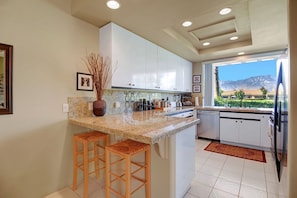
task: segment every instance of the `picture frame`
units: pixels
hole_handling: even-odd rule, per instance
[[[201,83],[201,75],[193,75],[193,83]]]
[[[193,93],[200,93],[201,91],[201,85],[193,85]]]
[[[91,74],[77,72],[77,90],[86,91],[93,91],[94,87],[93,86],[93,79]]]
[[[12,96],[13,98],[12,90],[13,84],[12,78],[13,74],[13,46],[11,45],[0,43],[0,115],[11,114],[13,114],[13,101]]]

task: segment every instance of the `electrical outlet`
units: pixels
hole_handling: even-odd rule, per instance
[[[64,113],[68,113],[69,111],[69,106],[66,102],[65,104],[63,104],[62,110]]]

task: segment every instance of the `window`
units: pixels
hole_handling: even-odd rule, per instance
[[[218,106],[241,107],[271,108],[273,107],[274,94],[276,81],[276,70],[278,62],[278,59],[284,56],[284,52],[279,52],[277,53],[261,54],[239,59],[234,59],[222,60],[203,64],[204,75],[209,78],[205,78],[204,103],[205,106]]]

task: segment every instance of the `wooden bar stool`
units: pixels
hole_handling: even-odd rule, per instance
[[[132,194],[138,190],[145,185],[146,198],[151,198],[150,176],[151,150],[150,145],[138,142],[129,139],[109,146],[105,147],[106,157],[106,198],[110,198],[110,192],[112,192],[116,195],[120,197],[126,198],[130,198]],[[112,185],[115,181],[122,183],[125,183],[125,193],[122,193],[119,189],[115,189]],[[115,165],[120,163],[125,161],[124,169],[126,170],[121,171],[117,170],[117,172],[113,172],[112,168],[115,168]],[[144,152],[145,156],[144,163],[136,162],[134,159],[135,156],[140,154]],[[138,186],[133,189],[132,190],[131,185],[132,178],[138,181]],[[141,176],[135,174],[140,173],[140,170],[144,171],[144,178]],[[117,155],[117,160],[111,160],[112,155],[111,154]]]
[[[77,169],[83,170],[84,184],[84,198],[88,198],[88,175],[95,173],[98,180],[99,176],[99,171],[105,168],[105,146],[109,145],[109,135],[107,134],[96,131],[88,132],[76,135],[74,135],[73,140],[73,146],[74,160],[73,167],[74,165],[73,172],[73,190],[77,190]],[[94,171],[89,171],[89,163],[94,162]],[[82,149],[78,150],[78,143],[82,144]],[[102,166],[98,163],[101,161],[102,162]],[[83,160],[79,162],[79,157]]]

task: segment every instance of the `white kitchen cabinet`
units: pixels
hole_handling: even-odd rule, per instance
[[[133,34],[132,37],[131,45],[133,49],[131,51],[131,58],[129,62],[130,64],[128,68],[129,71],[130,69],[130,82],[134,84],[133,88],[145,88],[146,65],[145,62],[145,47],[146,41],[142,38],[138,36]]]
[[[165,86],[165,90],[174,91],[187,92],[191,92],[192,88],[192,63],[168,51],[161,48],[160,47],[161,54],[160,52],[161,59],[165,60],[161,57],[167,54],[167,62],[165,65],[165,67],[160,65],[158,69],[164,68],[166,70],[166,74],[164,75],[164,79],[166,79],[166,82],[163,87]]]
[[[244,144],[256,146],[260,146],[260,139],[261,135],[260,120],[258,119],[252,119],[250,120],[244,119],[242,120],[238,120],[237,124],[239,125],[239,137],[238,142]]]
[[[270,115],[268,114],[265,114],[261,115],[261,147],[266,148],[270,148],[271,146],[271,141],[268,134],[269,134],[270,129],[269,126],[269,119]]]
[[[239,129],[239,125],[235,122],[238,121],[233,119],[227,118],[220,118],[220,140],[222,141],[233,142],[238,143],[238,139],[239,133],[238,135]]]
[[[192,64],[191,62],[184,59],[182,59],[183,76],[183,91],[186,92],[192,92]]]
[[[168,56],[167,71],[167,79],[168,83],[166,89],[172,91],[177,91],[178,89],[178,81],[177,77],[178,73],[179,61],[178,57],[174,54],[170,52],[167,52]]]
[[[100,52],[103,57],[110,57],[113,70],[112,78],[110,87],[131,88],[150,89],[166,91],[185,91],[190,92],[191,87],[188,81],[192,79],[192,66],[189,70],[189,62],[178,56],[164,49],[113,23],[110,23],[100,28]]]
[[[191,186],[191,181],[193,180],[195,173],[195,138],[196,126],[192,126],[170,137],[171,139],[171,149],[170,157],[172,166],[169,168],[175,168],[174,173],[174,177],[170,178],[172,183],[172,189],[174,189],[174,192],[171,197],[179,198],[183,198]]]
[[[261,116],[258,114],[236,113],[232,113],[222,112],[220,114],[220,140],[224,142],[247,145],[256,146],[261,146]]]
[[[149,42],[146,42],[145,49],[146,57],[145,55],[146,73],[145,81],[146,85],[145,88],[148,89],[160,89],[160,83],[159,85],[157,80],[158,76],[158,71],[159,73],[158,66],[158,46],[153,43]]]
[[[167,74],[168,70],[167,71],[168,61],[168,54],[166,50],[160,47],[153,43],[147,41],[146,46],[146,89],[163,90],[167,90],[168,88]]]
[[[158,56],[157,71],[157,83],[156,83],[160,90],[168,90],[169,85],[167,84],[169,83],[167,79],[167,75],[168,57],[168,51],[160,47],[158,47]]]
[[[112,23],[110,23],[101,28],[100,29],[100,52],[103,57],[110,57],[113,70],[111,86],[116,87],[144,88],[145,86],[145,40],[142,38]]]
[[[184,73],[185,71],[183,63],[183,58],[182,58],[178,56],[175,57],[177,57],[176,72],[176,83],[177,81],[176,87],[177,91],[184,91]]]

